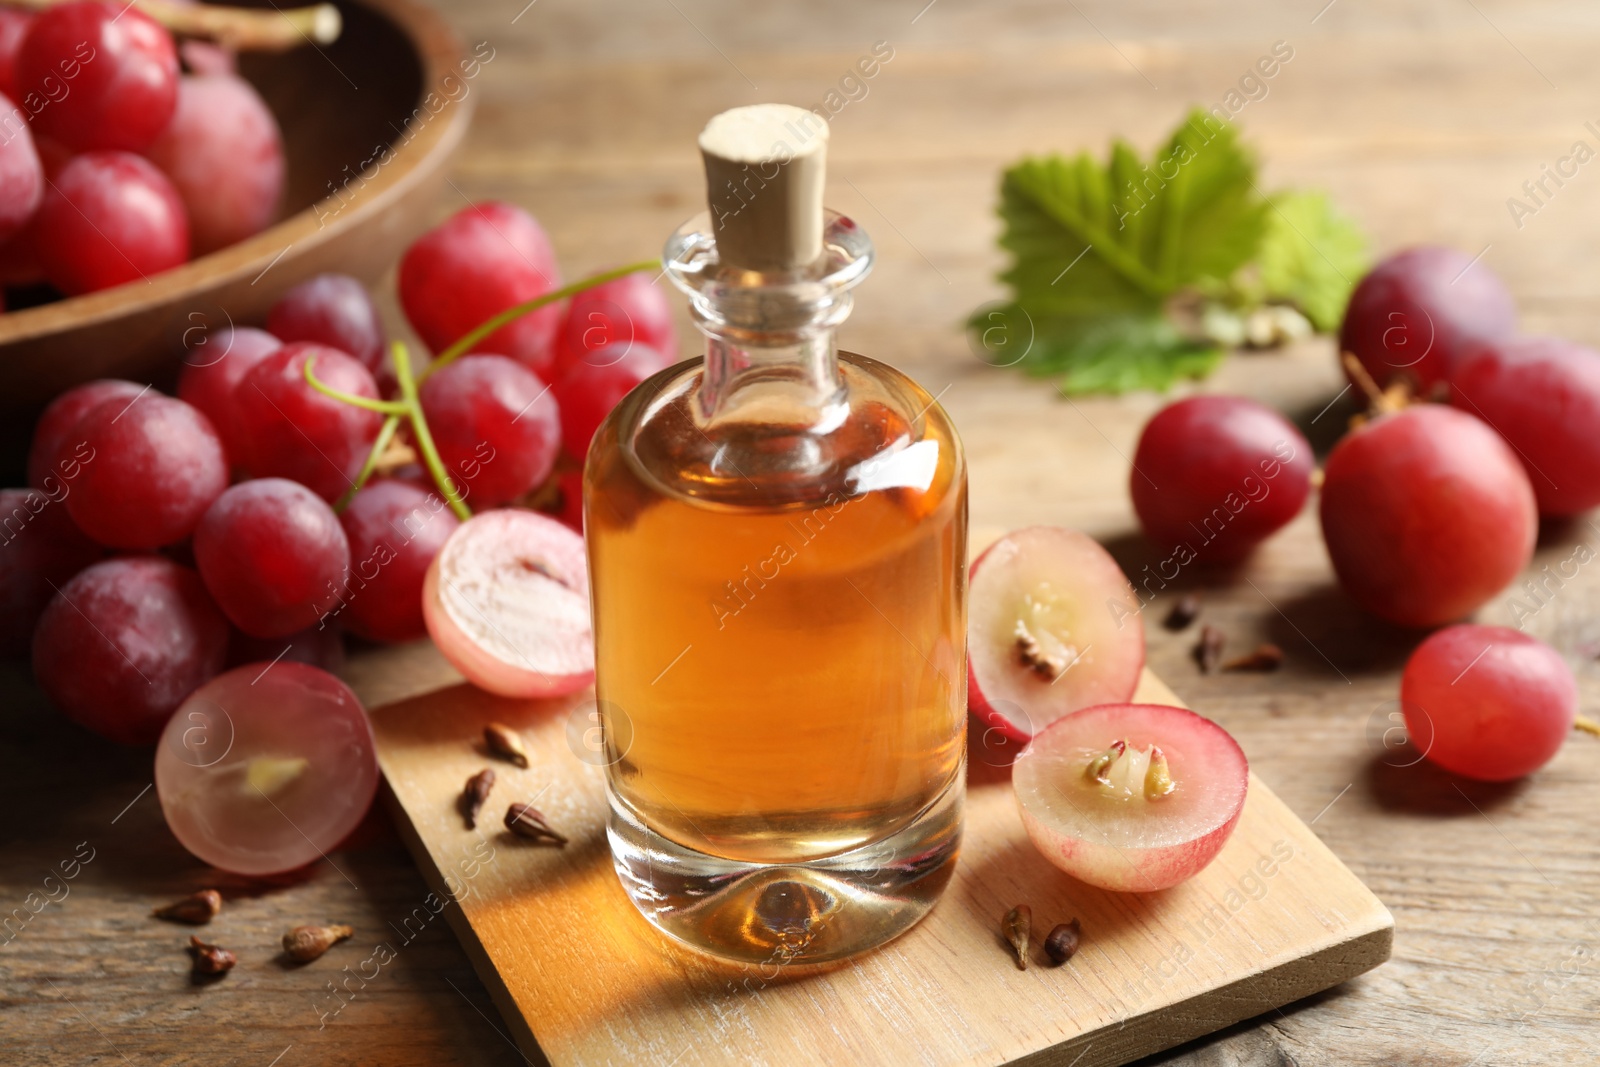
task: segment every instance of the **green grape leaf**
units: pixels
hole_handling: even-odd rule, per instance
[[[1354,285],[1364,275],[1369,263],[1365,238],[1355,224],[1336,210],[1323,192],[1284,192],[1271,197],[1267,226],[1257,259],[1260,281],[1267,298],[1293,302],[1320,332],[1330,332],[1338,327]]]

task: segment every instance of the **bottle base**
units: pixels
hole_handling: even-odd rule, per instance
[[[649,829],[612,795],[607,829],[614,864],[625,891],[646,920],[669,937],[696,951],[733,962],[772,966],[819,964],[851,957],[883,944],[911,928],[929,912],[949,881],[959,849],[965,778],[959,773],[933,803],[901,831],[872,844],[814,861],[791,864],[756,864],[733,862],[689,849]]]

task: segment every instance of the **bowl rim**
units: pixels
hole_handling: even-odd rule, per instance
[[[249,238],[147,278],[142,286],[135,282],[0,315],[0,346],[29,341],[117,319],[131,310],[171,302],[188,294],[263,275],[294,247],[307,253],[361,224],[402,197],[426,175],[425,161],[454,150],[466,133],[477,100],[472,90],[454,101],[438,95],[447,75],[462,78],[467,58],[461,38],[435,10],[414,0],[352,0],[389,18],[402,31],[421,65],[421,93],[404,128],[390,144],[390,160],[366,166],[359,176],[362,188],[323,198]],[[325,222],[319,209],[336,200],[343,205]],[[437,111],[424,110],[431,96],[445,101]]]

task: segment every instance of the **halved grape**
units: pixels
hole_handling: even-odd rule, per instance
[[[196,563],[209,591],[229,619],[245,633],[259,637],[281,637],[315,625],[344,596],[350,563],[349,545],[339,519],[328,504],[304,486],[284,479],[269,478],[243,482],[221,493],[195,529],[193,547]]]
[[[1478,419],[1441,405],[1420,405],[1376,418],[1344,438],[1327,459],[1319,513],[1327,550],[1341,585],[1356,602],[1380,617],[1404,626],[1425,627],[1449,623],[1469,614],[1509,584],[1530,560],[1538,528],[1534,493],[1522,465],[1500,436]]]
[[[1177,401],[1158,412],[1143,429],[1132,465],[1129,490],[1144,532],[1163,550],[1177,550],[1210,562],[1238,561],[1297,515],[1309,494],[1314,458],[1311,446],[1293,424],[1274,411],[1243,397],[1204,395]]]
[[[428,569],[423,603],[428,629],[440,651],[471,681],[489,692],[512,697],[553,697],[575,692],[594,681],[594,656],[585,547],[582,538],[557,520],[529,511],[506,509],[479,514],[455,531]]]
[[[1542,767],[1555,755],[1573,727],[1578,705],[1578,690],[1573,674],[1557,651],[1540,641],[1511,628],[1464,624],[1437,631],[1420,644],[1407,662],[1401,685],[1402,709],[1410,739],[1429,759],[1453,773],[1480,780],[1504,781],[1522,777]]]
[[[64,504],[76,524],[95,541],[116,548],[149,550],[186,540],[206,510],[228,485],[228,463],[224,447],[207,418],[188,404],[152,391],[127,404],[120,397],[107,400],[84,415],[73,430],[90,450],[76,478],[71,480]]]
[[[473,508],[493,508],[519,498],[548,477],[561,448],[561,427],[558,405],[548,386],[522,364],[501,355],[468,355],[441,369],[422,384],[420,400],[444,467],[466,492]]]
[[[375,795],[379,775],[371,727],[364,709],[350,688],[329,673],[299,662],[249,664],[218,676],[186,699],[167,725],[155,755],[155,785],[169,827],[182,845],[201,860],[226,871],[252,876],[279,874],[315,862],[340,844],[363,819]]]
[[[1013,531],[985,550],[972,564],[969,591],[969,710],[988,726],[1015,740],[1024,741],[1057,719],[1087,706],[1130,700],[1144,664],[1145,649],[1140,602],[1117,564],[1099,544],[1081,532],[1058,527],[1036,526]]]
[[[108,739],[126,744],[153,743],[179,703],[222,668],[229,638],[229,627],[193,570],[159,557],[121,557],[93,564],[64,585],[42,614],[34,637],[32,653],[33,675],[49,697],[69,718]]]
[[[1169,888],[1198,873],[1220,852],[1238,822],[1248,790],[1248,762],[1234,739],[1218,725],[1186,709],[1162,705],[1112,704],[1086,708],[1060,719],[1034,737],[1013,765],[1013,785],[1026,829],[1035,846],[1054,865],[1083,882],[1114,891],[1146,892]]]

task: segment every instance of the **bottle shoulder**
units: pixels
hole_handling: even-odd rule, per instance
[[[780,510],[806,507],[881,491],[915,494],[934,508],[945,497],[965,496],[965,462],[956,430],[935,397],[894,367],[858,354],[839,351],[839,400],[825,411],[789,403],[782,368],[775,368],[769,380],[745,385],[739,403],[711,413],[701,411],[698,394],[704,368],[701,358],[678,364],[644,382],[619,404],[597,435],[589,459],[590,468],[620,463],[653,492],[713,508]]]

